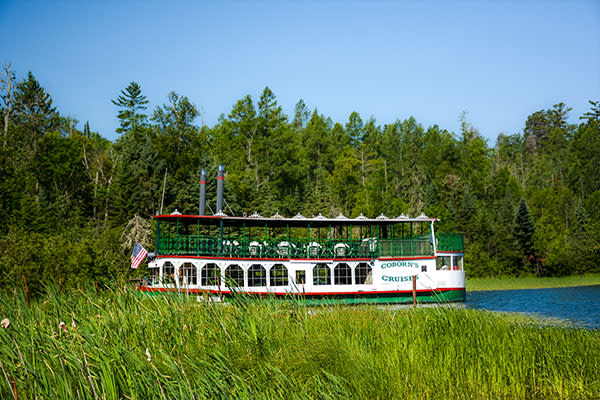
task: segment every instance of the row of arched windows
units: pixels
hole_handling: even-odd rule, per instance
[[[333,268],[324,263],[318,263],[313,268],[313,285],[351,285],[354,280],[354,284],[372,284],[372,267],[366,263],[359,263],[353,270],[347,263],[339,263]],[[269,270],[269,275],[266,268],[260,264],[252,264],[247,271],[247,287],[259,287],[272,286],[288,286],[289,282],[288,270],[284,264],[274,264]],[[163,265],[163,283],[172,284],[178,278],[180,286],[198,285],[197,267],[189,262],[183,264],[177,274],[173,264],[167,261]],[[200,271],[200,286],[220,286],[222,277],[221,268],[212,262],[203,266]],[[224,284],[229,287],[244,287],[245,272],[238,264],[231,264],[224,269]],[[296,284],[305,284],[306,271],[299,269],[296,273]],[[158,268],[153,273],[153,282],[158,282]]]

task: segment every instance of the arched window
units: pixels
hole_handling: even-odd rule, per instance
[[[313,285],[331,285],[331,271],[327,264],[319,263],[313,269]]]
[[[340,263],[335,266],[334,271],[334,285],[347,285],[352,284],[352,271],[348,264],[344,263]]]
[[[204,266],[201,271],[201,284],[204,286],[220,286],[220,277],[221,273],[220,269],[217,265],[213,263],[209,263]]]
[[[372,269],[370,265],[366,263],[359,263],[355,270],[355,284],[373,284],[372,275]]]
[[[194,264],[188,262],[183,264],[179,272],[180,286],[197,285],[197,270]]]
[[[153,268],[149,268],[150,270],[150,274],[149,283],[150,285],[154,285],[159,283],[159,268],[157,267]]]
[[[253,287],[262,286],[266,286],[266,269],[262,265],[258,264],[253,264],[248,270],[248,286]]]
[[[244,287],[244,272],[239,265],[234,264],[228,266],[225,271],[225,285],[228,287]]]
[[[270,270],[270,286],[288,286],[288,271],[286,267],[282,264],[275,264]]]
[[[163,269],[162,280],[164,284],[174,284],[175,282],[175,269],[174,265],[170,262],[166,261],[163,265]]]

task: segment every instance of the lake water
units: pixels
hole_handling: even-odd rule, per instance
[[[466,308],[481,309],[505,312],[518,312],[533,315],[560,319],[575,326],[596,329],[600,329],[600,285],[586,286],[561,288],[539,289],[509,290],[481,291],[467,292]]]

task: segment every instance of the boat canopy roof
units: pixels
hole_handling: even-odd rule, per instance
[[[350,218],[341,214],[334,218],[328,218],[320,214],[310,219],[299,214],[291,218],[286,218],[277,214],[271,217],[263,217],[256,213],[249,216],[237,217],[224,215],[188,215],[176,213],[175,214],[157,215],[154,218],[161,221],[169,221],[196,222],[202,225],[218,225],[222,222],[228,226],[263,226],[267,225],[273,227],[305,227],[309,226],[314,227],[341,226],[379,225],[382,226],[404,223],[420,222],[418,223],[439,221],[439,219],[427,217],[424,213],[415,218],[411,218],[404,215],[397,217],[389,218],[382,214],[376,218],[368,218],[361,214],[355,218]]]

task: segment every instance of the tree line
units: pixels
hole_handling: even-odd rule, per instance
[[[235,102],[228,114],[222,114],[214,126],[198,125],[199,109],[185,96],[171,91],[163,104],[149,112],[148,101],[139,84],[132,82],[111,100],[117,109],[118,137],[113,143],[94,131],[88,121],[79,129],[79,121],[61,114],[53,104],[52,97],[30,71],[20,82],[9,65],[3,66],[1,83],[3,136],[0,157],[0,286],[11,288],[23,275],[34,288],[52,280],[68,286],[83,281],[107,282],[117,276],[126,276],[132,243],[140,241],[152,250],[151,217],[159,212],[197,213],[200,170],[208,169],[208,203],[214,210],[216,165],[223,164],[226,169],[225,212],[231,215],[258,212],[263,215],[338,215],[375,217],[381,213],[390,216],[424,214],[440,218],[437,230],[466,234],[466,271],[469,276],[526,275],[550,276],[599,271],[600,251],[600,159],[600,102],[590,100],[590,110],[579,117],[579,124],[568,123],[569,108],[563,102],[530,114],[521,133],[499,134],[493,146],[461,115],[460,132],[451,132],[437,125],[425,127],[412,117],[383,125],[354,111],[346,122],[335,121],[299,100],[291,117],[284,113],[273,92],[267,86],[257,98],[248,95]]]

